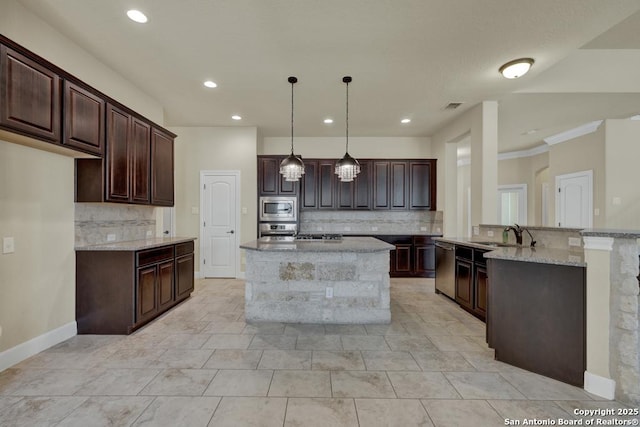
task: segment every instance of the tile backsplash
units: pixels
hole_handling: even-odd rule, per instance
[[[75,203],[75,247],[104,243],[112,241],[127,241],[141,239],[156,235],[156,218],[155,207],[104,203]]]
[[[316,233],[359,234],[441,234],[443,216],[441,211],[361,211],[320,210],[316,211],[301,211],[300,216],[300,233]]]
[[[576,228],[543,227],[533,226],[525,226],[524,228],[528,229],[536,242],[536,247],[541,247],[582,251],[582,237],[580,233],[582,229]],[[479,235],[473,235],[472,238],[476,240],[482,239],[484,240],[502,242],[502,232],[506,226],[502,225],[497,225],[479,224]],[[528,234],[524,231],[523,236],[523,245],[529,245],[531,240]],[[515,236],[513,232],[509,230],[508,235],[509,236],[508,243],[515,243]],[[493,236],[489,236],[489,232],[493,232]],[[569,244],[570,240],[572,244]]]

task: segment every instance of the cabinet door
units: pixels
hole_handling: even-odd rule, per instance
[[[354,206],[354,188],[355,182],[343,182],[338,179],[336,182],[337,193],[336,198],[336,208],[341,209],[352,209]],[[356,177],[357,180],[360,177]]]
[[[172,260],[158,265],[158,284],[159,306],[159,310],[162,310],[172,305],[175,300],[174,295],[174,262]]]
[[[318,162],[314,160],[305,161],[305,173],[302,178],[301,182],[300,201],[300,210],[306,210],[317,209],[318,189]]]
[[[149,124],[133,117],[131,123],[131,137],[130,141],[131,169],[131,202],[147,204],[150,202],[150,173],[151,163],[150,159],[151,153],[150,145],[151,141],[151,128]]]
[[[416,245],[414,248],[414,270],[416,275],[426,277],[432,277],[435,272],[435,248],[433,244],[426,245]]]
[[[318,209],[331,209],[335,208],[335,185],[337,181],[334,171],[335,165],[333,161],[319,161],[318,166]]]
[[[394,264],[393,269],[396,274],[406,275],[410,275],[412,270],[411,265],[411,244],[395,244],[395,253],[393,258]]]
[[[140,268],[138,270],[136,286],[136,323],[140,323],[150,319],[158,312],[158,302],[156,281],[158,274],[157,265],[153,265],[148,267]]]
[[[277,158],[273,157],[258,157],[258,186],[259,196],[271,196],[278,194],[279,177],[278,179],[279,171],[279,163]]]
[[[473,310],[473,292],[472,263],[461,259],[456,259],[456,302],[462,306],[470,310]]]
[[[372,165],[371,161],[360,161],[361,171],[354,181],[353,200],[353,208],[358,209],[367,210],[371,209],[372,201]]]
[[[127,202],[130,198],[130,164],[129,145],[131,116],[127,113],[108,103],[107,108],[107,137],[106,156],[105,160],[106,166],[106,191],[105,196],[106,201],[116,202],[121,201]]]
[[[409,166],[409,197],[410,201],[409,208],[414,209],[435,210],[435,199],[436,194],[435,183],[435,161],[427,160],[429,161],[410,161]]]
[[[61,143],[61,113],[60,79],[57,74],[36,62],[5,46],[0,46],[0,125],[23,134],[56,143]]]
[[[384,210],[390,208],[389,190],[390,172],[390,163],[387,161],[373,161],[372,165],[373,167],[372,173],[373,177],[373,209],[375,210],[379,209]]]
[[[152,128],[151,137],[151,204],[158,206],[174,206],[174,138],[155,128]]]
[[[407,162],[401,161],[390,162],[390,180],[389,195],[391,202],[390,209],[397,210],[403,210],[408,208],[408,193],[409,187],[408,182],[408,166]]]
[[[191,254],[176,258],[176,300],[180,300],[189,296],[194,289],[194,254]]]
[[[97,94],[85,89],[74,83],[67,80],[64,83],[64,134],[63,144],[101,157],[104,153],[105,127],[105,110],[106,102]]]
[[[487,270],[485,266],[475,265],[474,284],[475,302],[474,307],[474,311],[480,316],[484,319],[486,318],[487,307],[488,278]]]

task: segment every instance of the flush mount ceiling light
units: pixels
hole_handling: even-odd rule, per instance
[[[411,119],[407,118],[405,118],[401,120],[401,123],[406,124],[411,122]]]
[[[331,124],[333,123],[333,119],[329,118],[325,118],[323,122],[326,124]]]
[[[359,162],[348,154],[349,120],[349,112],[348,107],[349,103],[348,98],[348,86],[352,79],[350,76],[344,76],[342,80],[346,85],[346,152],[342,159],[337,161],[335,167],[335,172],[342,182],[349,182],[354,180],[354,179],[361,170]]]
[[[299,180],[305,172],[304,168],[304,164],[300,156],[296,156],[294,152],[294,84],[298,81],[296,77],[290,76],[287,81],[291,84],[291,154],[281,162],[279,172],[285,179],[285,181],[292,181],[294,182]]]
[[[149,20],[148,19],[145,14],[138,10],[133,9],[127,11],[127,16],[132,20],[138,23],[145,23]]]
[[[234,120],[238,121],[242,119],[242,117],[238,115],[233,115],[230,117]]]
[[[531,58],[521,58],[509,62],[503,65],[499,68],[499,72],[507,79],[513,79],[518,78],[522,76],[528,72],[535,61]]]
[[[218,85],[214,82],[210,80],[208,80],[203,83],[204,85],[205,86],[209,88],[216,88],[217,86]]]

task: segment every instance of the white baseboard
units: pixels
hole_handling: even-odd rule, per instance
[[[0,372],[36,354],[70,338],[77,335],[77,323],[74,321],[64,325],[0,353]]]
[[[585,371],[584,376],[584,389],[588,392],[606,399],[613,400],[615,399],[615,392],[616,384],[615,380],[590,373],[587,371]]]

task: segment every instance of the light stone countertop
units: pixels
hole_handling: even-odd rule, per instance
[[[126,241],[104,243],[100,244],[76,247],[75,251],[134,251],[147,249],[192,241],[197,239],[193,237],[162,237],[158,238],[154,238]]]
[[[520,246],[512,245],[497,247],[483,244],[468,238],[446,237],[448,238],[435,238],[434,240],[483,249],[490,249],[491,251],[484,254],[485,258],[547,264],[563,265],[581,267],[586,267],[586,263],[584,257],[584,252],[581,247],[573,250],[540,247],[532,248],[525,246]]]
[[[581,231],[582,236],[597,237],[601,237],[624,238],[635,239],[640,238],[640,230],[611,229],[585,229]]]
[[[251,241],[240,245],[240,248],[248,250],[279,252],[293,251],[304,252],[377,252],[388,251],[395,248],[393,245],[371,237],[350,237],[346,236],[340,241],[307,241],[281,242],[261,242],[257,240]]]

